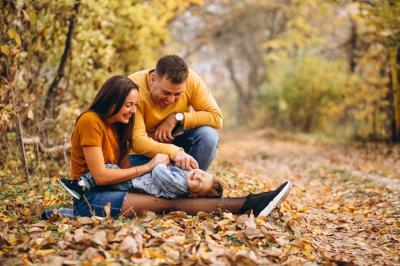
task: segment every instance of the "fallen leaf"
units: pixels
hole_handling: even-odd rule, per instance
[[[135,239],[130,236],[127,236],[122,242],[119,247],[120,250],[123,251],[128,251],[130,253],[135,253],[139,251],[138,244]]]
[[[246,230],[245,228],[244,234],[250,239],[252,239],[264,237],[264,234],[259,230],[261,229],[253,228],[247,228]]]
[[[97,231],[93,236],[91,239],[91,241],[99,245],[104,248],[105,247],[107,243],[107,239],[106,232],[104,231]]]
[[[75,242],[79,242],[83,240],[84,238],[84,233],[82,228],[78,228],[75,232],[73,237]]]
[[[54,249],[45,249],[43,250],[36,250],[35,253],[37,256],[45,256],[56,252],[56,250]]]
[[[83,217],[79,216],[77,219],[78,223],[81,225],[86,225],[93,224],[93,220],[89,217]]]
[[[251,213],[248,218],[246,222],[245,223],[246,228],[251,229],[256,229],[257,227],[257,225],[256,225],[253,213]]]

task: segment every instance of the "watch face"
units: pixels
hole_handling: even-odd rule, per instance
[[[175,115],[175,119],[178,121],[183,121],[184,116],[183,113],[178,113]]]

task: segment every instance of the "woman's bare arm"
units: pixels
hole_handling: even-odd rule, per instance
[[[153,160],[144,165],[134,167],[130,167],[125,169],[106,169],[102,150],[100,146],[84,146],[83,148],[84,156],[88,166],[89,170],[93,177],[97,185],[103,185],[116,184],[124,181],[129,180],[135,177],[140,176],[152,170],[156,164]]]

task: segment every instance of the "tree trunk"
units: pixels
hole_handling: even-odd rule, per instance
[[[399,84],[400,74],[400,67],[399,69],[400,61],[400,48],[392,48],[390,51],[390,59],[391,87],[391,91],[393,96],[392,109],[393,116],[392,123],[392,138],[393,142],[400,142],[400,88]]]
[[[356,23],[352,18],[351,21],[351,29],[349,44],[349,64],[350,70],[353,74],[356,68],[356,59],[357,41],[357,27]]]
[[[17,110],[15,97],[14,94],[14,89],[12,86],[12,95],[14,110],[15,114],[14,115],[14,119],[16,132],[16,136],[19,155],[20,167],[23,172],[24,176],[25,182],[29,183],[29,174],[26,162],[25,151],[24,145],[22,139],[22,129],[21,122],[19,114],[19,111]],[[11,85],[14,86],[14,84]]]
[[[71,48],[72,36],[76,20],[77,15],[79,10],[80,2],[81,1],[77,0],[74,4],[73,9],[73,13],[69,20],[68,32],[66,38],[64,51],[57,71],[56,75],[49,88],[45,102],[44,108],[48,111],[51,117],[53,116],[54,108],[54,101],[57,90],[58,85],[60,81],[64,75],[64,70]]]

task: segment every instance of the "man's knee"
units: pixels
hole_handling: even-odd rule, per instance
[[[201,145],[205,145],[209,148],[216,148],[218,144],[219,139],[218,138],[217,130],[209,126],[203,126],[196,129],[196,136],[199,141]]]
[[[138,166],[143,165],[150,161],[152,159],[145,156],[136,154],[130,154],[132,155],[128,155],[128,159],[131,166]]]

